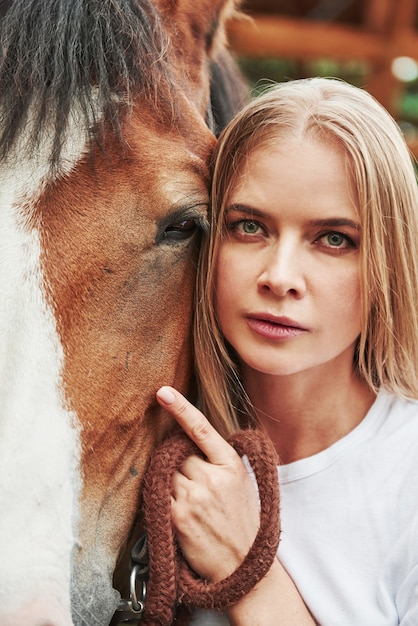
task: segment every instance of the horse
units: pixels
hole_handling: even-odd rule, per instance
[[[106,626],[111,620],[119,601],[118,564],[141,528],[138,518],[142,480],[152,450],[173,430],[173,422],[155,403],[155,392],[161,384],[171,384],[193,397],[193,381],[190,324],[199,233],[207,227],[209,163],[218,128],[237,107],[244,92],[227,48],[224,25],[237,9],[235,0],[3,0],[0,5],[0,622],[1,626]],[[221,105],[215,112],[210,103],[210,94]]]

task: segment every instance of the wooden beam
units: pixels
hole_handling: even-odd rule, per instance
[[[416,6],[416,0],[399,0],[388,4],[388,0],[384,0],[381,6],[377,8],[378,0],[369,0],[369,13],[365,17],[374,20],[367,25],[372,26],[375,32],[379,32],[386,44],[379,59],[375,63],[366,85],[367,88],[396,118],[403,89],[402,83],[392,73],[392,63],[395,58],[401,56],[409,56],[418,58],[417,36],[413,29]]]
[[[401,28],[413,28],[416,10],[416,0],[398,0],[393,3],[393,6],[392,32]]]
[[[368,0],[365,7],[364,21],[366,30],[369,32],[377,33],[382,35],[388,32],[388,30],[393,11],[393,0]]]
[[[329,58],[375,60],[382,56],[385,43],[380,36],[342,25],[306,21],[269,15],[258,14],[248,18],[232,20],[228,27],[228,35],[231,48],[238,54],[254,57],[308,58],[314,56],[325,56]]]
[[[352,27],[341,24],[311,21],[300,18],[290,18],[275,14],[256,13],[252,17],[244,15],[232,21],[229,26],[229,35],[231,46],[237,53],[260,58],[269,56],[305,59],[314,56],[324,56],[340,59],[362,59],[370,61],[395,58],[397,56],[409,56],[418,59],[418,34],[414,27],[418,0],[369,0],[365,2],[364,23],[359,27]]]

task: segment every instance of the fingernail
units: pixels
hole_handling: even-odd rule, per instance
[[[162,387],[157,391],[158,398],[162,400],[165,404],[173,404],[175,401],[175,396],[171,390],[167,387]]]

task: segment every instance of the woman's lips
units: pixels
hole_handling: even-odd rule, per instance
[[[288,339],[296,337],[309,331],[307,328],[302,326],[292,319],[285,317],[278,317],[265,314],[252,314],[247,317],[247,323],[250,328],[259,335],[266,338],[278,340]]]

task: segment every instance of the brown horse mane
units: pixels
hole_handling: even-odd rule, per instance
[[[211,73],[210,94],[211,106],[213,118],[213,132],[217,137],[225,126],[240,109],[250,100],[251,96],[250,88],[246,81],[233,57],[226,50],[222,50],[212,62],[210,67]]]
[[[57,165],[74,103],[81,113],[83,125],[96,140],[101,132],[98,115],[121,137],[121,115],[129,109],[136,94],[164,109],[164,100],[171,109],[175,100],[171,98],[172,78],[167,56],[168,45],[157,11],[150,0],[3,0],[0,4],[0,83],[1,105],[0,160],[7,157],[29,120],[31,124],[31,138],[28,150],[36,148],[44,131],[52,127],[53,138],[50,159],[52,166]]]

